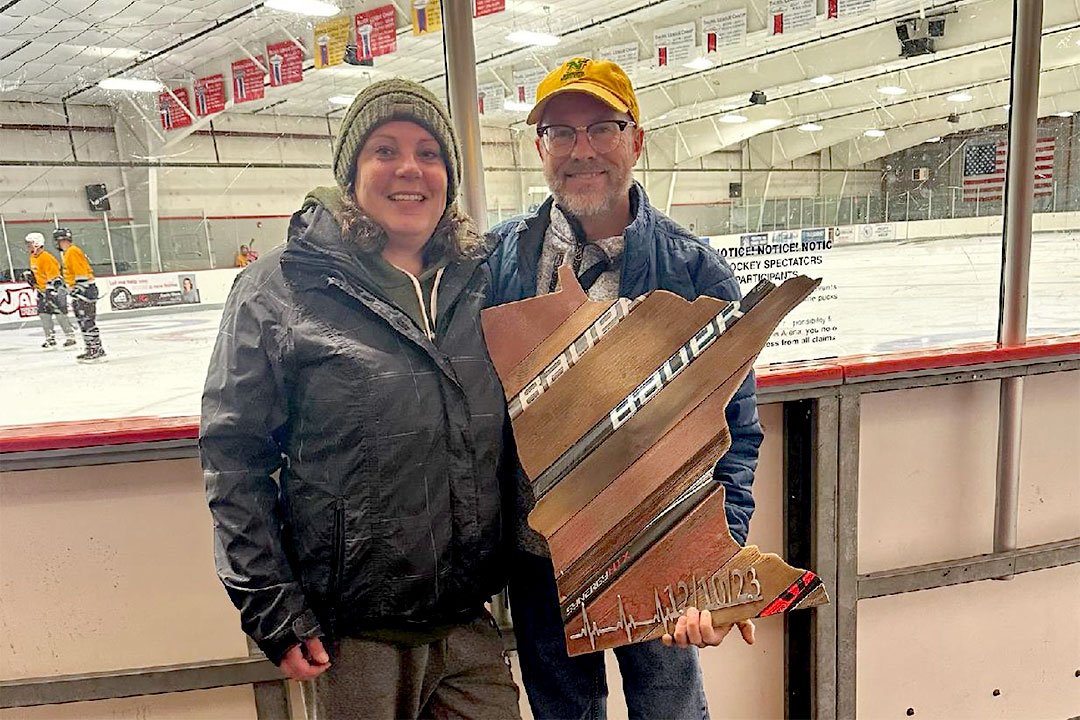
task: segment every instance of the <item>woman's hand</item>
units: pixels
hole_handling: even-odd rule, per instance
[[[278,666],[291,679],[300,681],[313,679],[327,670],[331,665],[329,657],[320,639],[316,637],[305,640],[289,649]]]

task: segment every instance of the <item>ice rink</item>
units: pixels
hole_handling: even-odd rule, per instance
[[[36,318],[17,329],[0,330],[0,395],[5,398],[2,425],[139,416],[197,416],[201,389],[221,313],[219,308],[132,317],[114,313],[102,317],[99,323],[108,359],[98,364],[80,364],[73,359],[83,348],[42,350],[43,333]],[[881,353],[995,339],[1001,254],[1000,235],[836,247],[831,251],[823,282],[836,285],[835,321],[839,340],[828,349],[827,355]],[[1080,232],[1040,234],[1033,240],[1029,310],[1029,337],[1080,332]],[[807,346],[802,360],[822,355],[815,346]],[[768,350],[759,360],[759,365],[770,362]]]

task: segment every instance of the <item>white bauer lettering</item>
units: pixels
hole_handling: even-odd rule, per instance
[[[508,407],[510,418],[514,419],[551,387],[558,378],[577,363],[586,352],[598,343],[601,338],[621,321],[643,298],[635,300],[621,298],[612,305],[562,352],[556,357],[511,400]]]
[[[616,430],[632,418],[635,413],[676,377],[694,360],[707,350],[726,329],[728,319],[741,316],[738,302],[733,302],[726,307],[673,355],[668,359],[608,414],[612,432]]]

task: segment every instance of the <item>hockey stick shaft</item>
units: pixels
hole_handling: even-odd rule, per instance
[[[598,422],[582,437],[563,453],[544,471],[537,476],[533,487],[536,498],[540,500],[589,455],[612,435],[665,387],[671,383],[689,364],[699,357],[729,328],[736,324],[739,318],[749,311],[776,286],[766,280],[762,280],[739,302],[732,302],[702,328],[686,343]]]

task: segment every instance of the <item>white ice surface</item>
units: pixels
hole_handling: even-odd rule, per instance
[[[111,314],[99,321],[108,361],[84,366],[74,361],[75,351],[39,349],[44,336],[37,321],[19,330],[0,330],[0,425],[143,416],[198,415],[201,389],[221,313],[220,309],[135,317]],[[834,249],[826,282],[838,285],[839,354],[882,353],[996,339],[1001,248],[999,236],[841,247]],[[1080,332],[1080,230],[1064,234],[1036,235],[1032,251],[1029,336]]]

